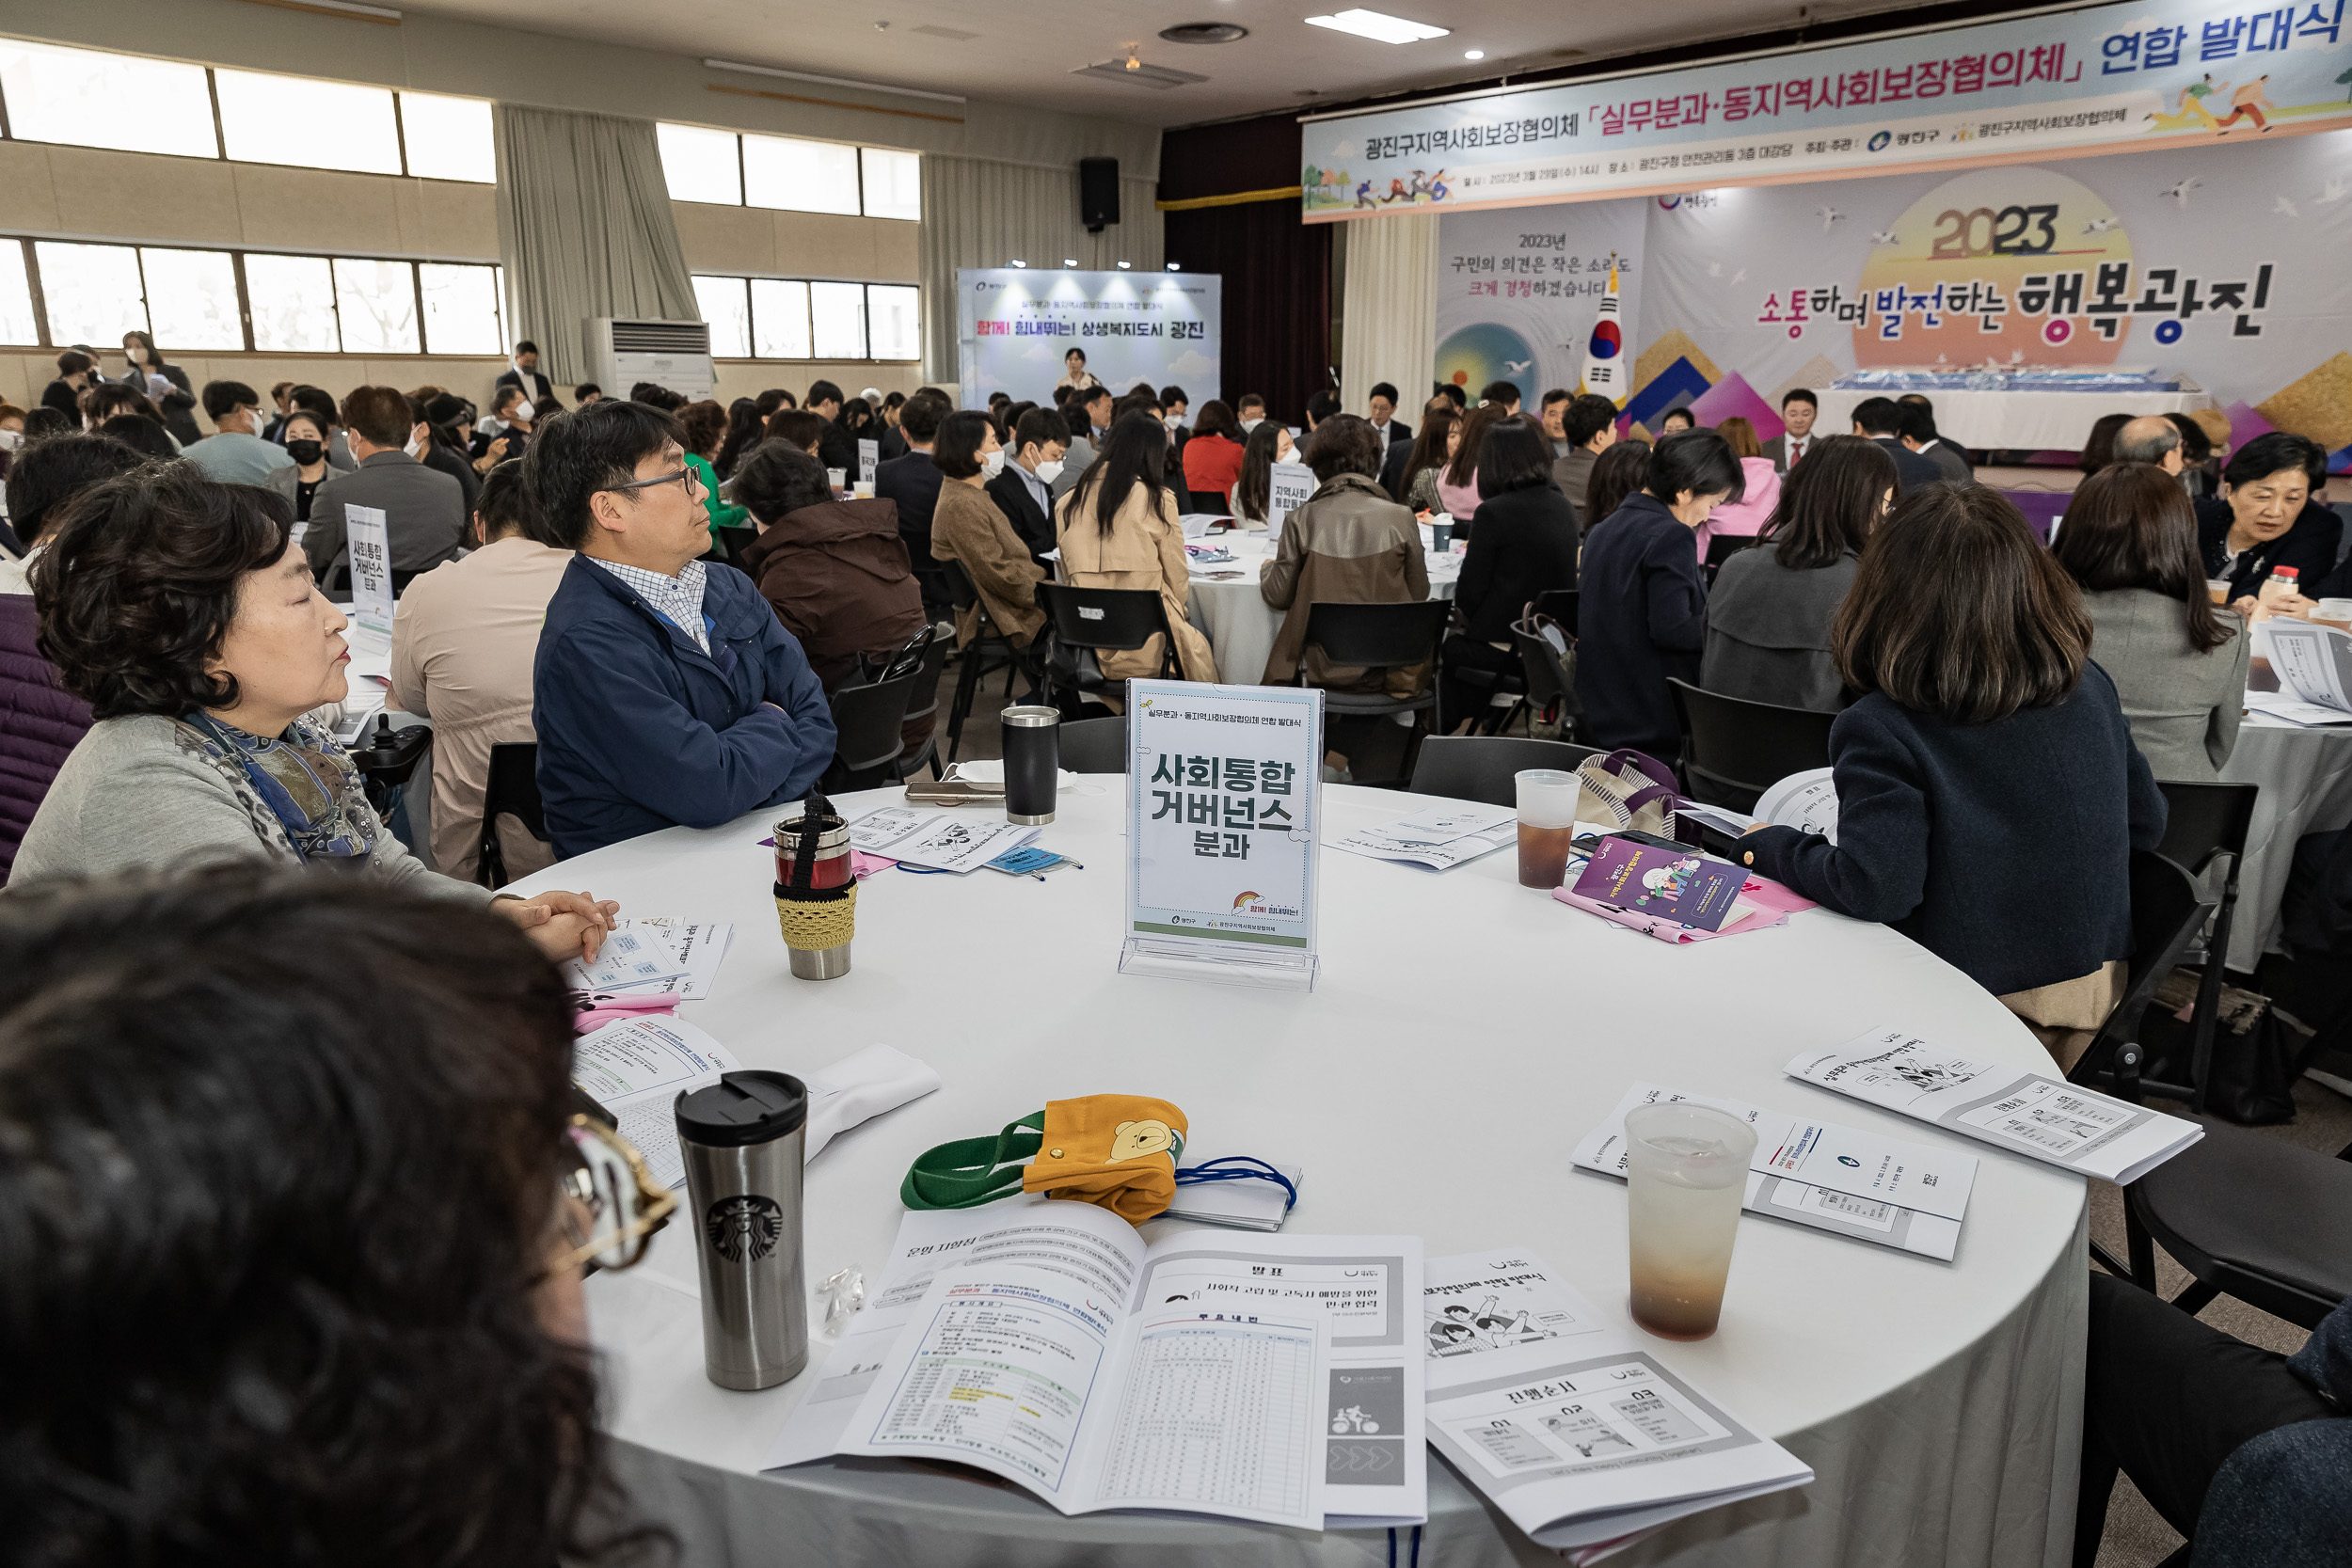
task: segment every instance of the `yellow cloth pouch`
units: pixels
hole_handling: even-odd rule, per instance
[[[1160,1099],[1124,1095],[1099,1095],[1050,1102],[1045,1110],[1008,1125],[997,1137],[955,1141],[929,1150],[914,1164],[902,1186],[902,1200],[913,1210],[971,1207],[1025,1191],[1097,1204],[1137,1225],[1165,1212],[1176,1194],[1175,1173],[1187,1126],[1183,1111]],[[1026,1167],[1017,1162],[1033,1155]]]

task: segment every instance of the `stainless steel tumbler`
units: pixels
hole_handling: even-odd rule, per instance
[[[697,1238],[707,1376],[730,1390],[760,1390],[797,1375],[807,1360],[806,1296],[803,1247],[803,1166],[808,1096],[801,1080],[776,1071],[742,1070],[724,1073],[718,1085],[678,1095],[674,1109],[687,1173],[687,1215]]]
[[[1059,711],[1044,705],[1015,705],[1003,710],[1001,717],[1007,818],[1017,825],[1042,825],[1056,820]]]

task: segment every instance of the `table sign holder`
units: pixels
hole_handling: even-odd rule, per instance
[[[1270,466],[1267,509],[1267,542],[1270,551],[1278,547],[1287,514],[1311,498],[1319,484],[1311,469],[1302,463],[1277,463]]]
[[[345,503],[346,543],[353,597],[352,619],[365,630],[389,639],[395,611],[386,515],[383,510]]]
[[[1320,969],[1316,935],[1324,699],[1321,689],[1214,685],[1161,680],[1127,682],[1128,742],[1124,932],[1120,973],[1311,991]]]
[[[879,441],[875,439],[860,439],[857,443],[857,482],[869,486],[876,484],[879,461]]]

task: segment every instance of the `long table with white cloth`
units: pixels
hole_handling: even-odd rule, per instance
[[[807,1168],[804,1259],[812,1282],[853,1264],[874,1282],[900,1222],[899,1180],[923,1149],[995,1129],[1057,1099],[1109,1091],[1161,1096],[1184,1109],[1195,1145],[1304,1167],[1291,1232],[1418,1234],[1431,1257],[1501,1246],[1532,1248],[1628,1333],[1627,1194],[1621,1182],[1572,1167],[1570,1153],[1634,1083],[1649,1080],[1912,1140],[1947,1135],[1785,1076],[1784,1063],[1881,1027],[1911,1027],[1966,1055],[2046,1071],[2047,1056],[2016,1018],[1960,973],[1888,929],[1810,910],[1772,929],[1675,948],[1519,887],[1509,847],[1441,874],[1327,848],[1322,858],[1321,982],[1310,994],[1120,974],[1122,781],[1094,776],[1068,789],[1037,843],[1085,863],[1047,878],[881,872],[860,886],[851,973],[820,984],[791,979],[774,920],[770,811],[709,831],[672,829],[577,858],[516,887],[587,888],[633,912],[735,922],[734,942],[709,999],[680,1009],[748,1066],[808,1073],[879,1041],[928,1061],[944,1088],[838,1136]],[[2084,1180],[1970,1143],[1981,1164],[1953,1262],[1744,1215],[1720,1333],[1699,1344],[1645,1339],[1655,1355],[1814,1466],[1812,1484],[1681,1520],[1613,1560],[1629,1565],[2063,1565],[2072,1552],[2087,1285]],[[755,1394],[723,1391],[705,1377],[692,1233],[674,1222],[639,1269],[590,1278],[587,1293],[620,1470],[635,1508],[676,1533],[688,1562],[868,1564],[1373,1565],[1388,1560],[1385,1530],[1297,1531],[1166,1513],[1061,1514],[1025,1493],[952,1466],[840,1459],[762,1474],[760,1461],[812,1376]],[[1467,1568],[1559,1561],[1500,1516],[1433,1452],[1422,1560]],[[1325,843],[1414,809],[1394,792],[1327,785]],[[900,799],[892,789],[841,799],[851,816]]]

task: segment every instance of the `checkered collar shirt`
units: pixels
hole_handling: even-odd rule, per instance
[[[645,599],[658,612],[689,636],[703,653],[709,655],[710,646],[702,613],[707,579],[707,564],[700,559],[690,561],[675,578],[655,572],[590,556],[591,562],[617,578]]]

